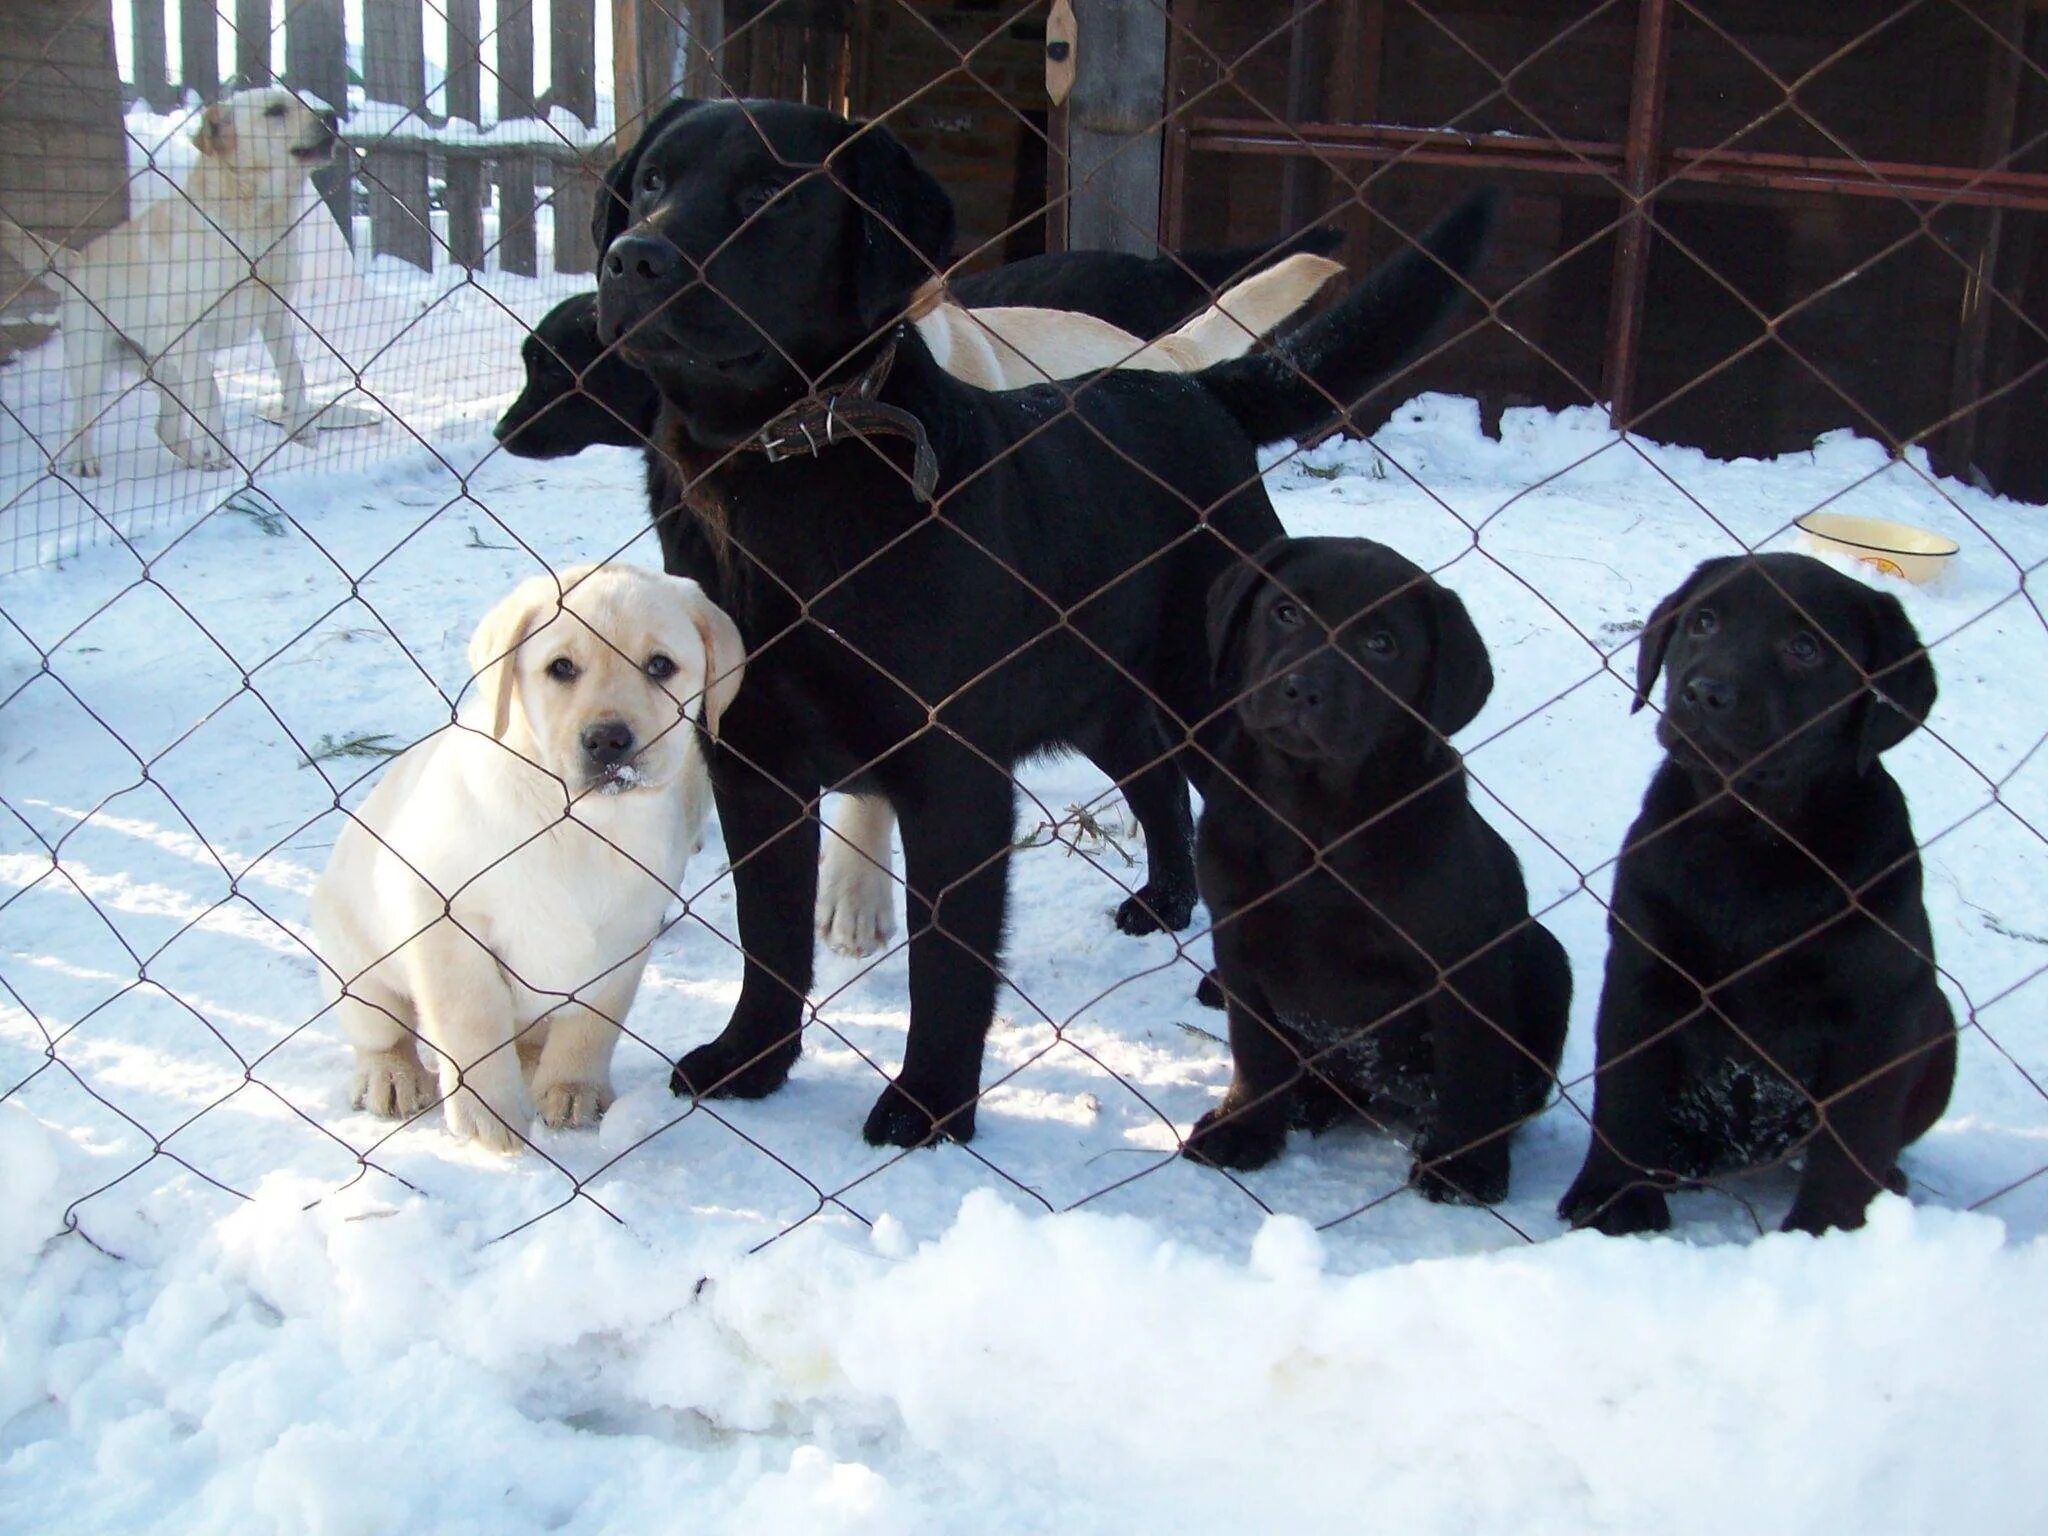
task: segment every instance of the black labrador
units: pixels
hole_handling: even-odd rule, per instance
[[[1188,859],[1193,827],[1178,756],[1211,704],[1202,603],[1217,574],[1282,532],[1257,472],[1256,447],[1318,427],[1395,367],[1450,305],[1490,223],[1490,202],[1480,198],[1278,348],[1189,376],[1110,371],[1075,385],[983,393],[945,375],[900,316],[953,244],[953,206],[893,135],[798,103],[715,102],[682,109],[614,168],[600,292],[600,329],[663,393],[657,442],[688,494],[661,530],[668,569],[696,577],[734,617],[749,645],[748,684],[725,717],[712,762],[716,801],[734,873],[746,972],[726,1030],[677,1064],[676,1092],[760,1096],[780,1086],[798,1056],[811,970],[820,793],[831,788],[884,793],[899,814],[906,865],[911,1013],[903,1067],[865,1122],[871,1143],[905,1145],[973,1135],[982,1050],[999,982],[1017,763],[1047,751],[1082,749],[1122,785],[1154,856]]]
[[[1404,557],[1365,539],[1308,538],[1279,541],[1215,584],[1207,619],[1218,688],[1230,706],[1198,735],[1216,765],[1197,835],[1197,877],[1213,923],[1217,978],[1228,1007],[1234,1078],[1221,1104],[1200,1118],[1184,1145],[1190,1158],[1233,1169],[1255,1169],[1280,1154],[1290,1124],[1320,1130],[1346,1114],[1418,1131],[1412,1180],[1431,1199],[1494,1203],[1508,1192],[1510,1133],[1545,1104],[1565,1040],[1572,984],[1563,946],[1530,915],[1519,860],[1470,804],[1461,757],[1447,739],[1471,721],[1493,688],[1488,653],[1461,600]]]
[[[1146,339],[1165,334],[1211,302],[1213,294],[1293,253],[1329,254],[1341,243],[1341,232],[1317,227],[1280,242],[1146,259],[1120,252],[1054,252],[960,277],[951,284],[954,297],[965,306],[1028,305],[1087,313]],[[652,437],[660,396],[652,379],[629,365],[600,339],[597,327],[597,295],[594,291],[567,298],[548,312],[521,344],[526,385],[495,426],[494,437],[514,456],[544,460],[571,455],[593,446],[644,447]]]
[[[1558,1214],[1613,1235],[1666,1229],[1671,1221],[1665,1191],[1724,1172],[1774,1163],[1803,1148],[1806,1160],[1785,1230],[1856,1228],[1879,1188],[1905,1189],[1897,1156],[1936,1122],[1947,1105],[1956,1063],[1955,1020],[1936,982],[1919,855],[1904,796],[1878,758],[1922,723],[1937,698],[1935,669],[1899,602],[1803,555],[1776,553],[1709,560],[1651,613],[1640,642],[1635,708],[1642,708],[1661,668],[1668,675],[1658,741],[1667,750],[1621,853],[1609,925],[1610,947],[1599,1014],[1591,1149]]]

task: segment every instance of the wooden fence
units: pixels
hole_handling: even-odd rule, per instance
[[[597,31],[600,2],[624,8],[634,0],[553,0],[549,9],[552,82],[545,94],[535,95],[534,10],[530,0],[500,0],[497,28],[488,39],[481,33],[479,0],[362,0],[362,37],[349,39],[344,0],[232,0],[235,86],[261,85],[273,80],[272,39],[280,26],[286,43],[281,82],[335,107],[349,155],[313,180],[354,242],[355,180],[367,190],[370,249],[429,270],[440,260],[477,270],[493,252],[502,271],[531,276],[541,267],[539,208],[553,204],[552,268],[559,272],[590,272],[595,260],[588,233],[593,194],[612,151],[585,132],[574,141],[549,129],[550,114],[562,109],[587,131],[598,126]],[[222,90],[217,50],[225,0],[113,0],[132,8],[133,50],[128,96],[162,112],[174,109],[189,90],[210,101]],[[446,27],[445,113],[429,113],[425,42],[427,26]],[[486,48],[495,55],[499,127],[489,135],[468,131],[480,121]],[[351,40],[360,48],[362,95],[378,110],[352,113],[347,58]],[[168,56],[167,12],[177,7],[183,41],[176,62]],[[641,4],[637,27],[676,26],[659,7]],[[446,237],[437,239],[430,189],[440,187]],[[496,244],[486,249],[486,211],[494,200],[497,216]]]

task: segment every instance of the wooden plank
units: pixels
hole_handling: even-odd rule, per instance
[[[1641,0],[1629,113],[1623,148],[1623,186],[1629,201],[1618,236],[1601,387],[1608,398],[1611,424],[1617,431],[1627,431],[1632,418],[1643,307],[1646,301],[1651,232],[1647,198],[1657,171],[1668,69],[1671,28],[1670,0]]]
[[[535,158],[531,153],[509,152],[497,159],[498,257],[501,270],[533,277],[538,271],[535,208]],[[501,122],[535,117],[532,0],[500,0],[497,39],[498,118]]]
[[[426,271],[432,268],[433,246],[427,198],[428,157],[425,151],[385,141],[378,143],[364,158],[362,174],[370,189],[370,212],[373,252],[394,256]],[[364,0],[365,37],[363,47],[365,92],[369,99],[423,112],[424,106],[424,58],[422,8],[411,0]]]
[[[1323,0],[1293,0],[1289,29],[1289,58],[1284,118],[1292,125],[1325,119],[1322,96],[1325,83],[1320,67],[1329,55],[1328,19]],[[1328,190],[1328,177],[1312,155],[1306,154],[1288,159],[1282,170],[1281,218],[1284,231],[1290,233],[1306,226],[1320,211]]]
[[[1076,84],[1067,104],[1070,204],[1069,231],[1073,248],[1121,250],[1147,256],[1156,252],[1161,226],[1161,163],[1167,20],[1154,0],[1077,0]]]
[[[286,17],[286,84],[338,112],[347,111],[347,67],[344,0],[296,0]],[[352,182],[355,170],[353,153],[338,153],[333,164],[315,173],[311,181],[353,246]]]
[[[1377,119],[1387,17],[1385,0],[1340,0],[1324,96],[1323,112],[1330,120],[1364,124]],[[1337,221],[1346,234],[1346,252],[1353,271],[1363,271],[1369,268],[1374,222],[1366,197],[1354,178],[1347,189],[1349,195]]]
[[[596,122],[595,0],[551,0],[551,77],[547,101],[570,112],[588,128]],[[553,173],[553,266],[557,272],[594,273],[596,252],[589,237],[598,169],[579,161],[568,166],[557,161]]]
[[[178,98],[169,78],[165,6],[164,0],[131,0],[134,83],[139,97],[155,112],[166,112],[176,105]]]
[[[445,87],[448,118],[475,123],[481,118],[481,29],[479,0],[446,0],[446,42],[448,69]],[[479,157],[448,157],[445,169],[449,259],[466,270],[478,271],[486,264],[483,225],[484,165]]]
[[[180,0],[181,34],[181,58],[180,81],[184,89],[195,92],[204,100],[210,101],[218,97],[220,84],[218,50],[219,17],[216,0]]]
[[[247,88],[271,83],[271,0],[235,0],[234,16],[235,38],[235,74],[238,87]]]

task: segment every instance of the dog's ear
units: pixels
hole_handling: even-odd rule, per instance
[[[1660,673],[1677,618],[1702,590],[1719,580],[1741,557],[1728,556],[1708,560],[1697,567],[1681,585],[1658,603],[1645,622],[1639,636],[1635,690],[1630,712],[1635,713],[1644,707]]]
[[[1234,678],[1232,661],[1238,642],[1238,632],[1255,594],[1282,558],[1287,540],[1283,537],[1269,542],[1253,556],[1240,556],[1213,582],[1207,597],[1206,624],[1212,683],[1220,694]]]
[[[874,330],[895,320],[918,289],[946,265],[955,237],[955,207],[942,186],[885,127],[872,124],[862,127],[833,153],[828,163],[829,173],[856,202],[860,240],[855,260],[856,308],[862,323]]]
[[[570,573],[564,572],[559,587],[554,576],[536,576],[523,582],[484,617],[471,637],[467,657],[476,685],[492,722],[489,734],[502,743],[509,731],[511,707],[517,691],[516,651],[559,610],[562,591],[572,584]]]
[[[1430,727],[1446,741],[1475,718],[1491,693],[1494,681],[1488,649],[1460,597],[1434,580],[1425,580],[1423,590],[1431,606],[1434,646],[1429,675],[1417,710]]]
[[[199,121],[192,134],[192,142],[202,154],[218,158],[232,156],[235,144],[235,130],[232,106],[223,101],[208,105],[201,112]]]
[[[689,589],[685,599],[703,654],[704,695],[701,716],[706,733],[716,741],[721,717],[737,693],[745,673],[745,643],[734,621],[724,609],[709,599],[696,582],[687,578],[668,578],[681,583]]]
[[[1937,679],[1931,659],[1899,600],[1891,594],[1867,590],[1871,638],[1861,663],[1869,684],[1859,710],[1857,769],[1866,774],[1882,753],[1899,743],[1926,720],[1937,698]]]
[[[628,151],[614,160],[603,176],[603,184],[596,193],[592,219],[592,238],[600,264],[609,246],[630,221],[630,205],[642,151],[673,121],[705,103],[696,98],[676,98],[668,103],[646,123]]]

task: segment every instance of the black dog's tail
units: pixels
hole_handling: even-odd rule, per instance
[[[1464,201],[1409,249],[1377,270],[1351,294],[1265,351],[1212,366],[1196,375],[1260,446],[1302,436],[1328,424],[1410,354],[1464,290],[1460,279],[1475,263],[1493,220],[1495,195],[1483,190]]]
[[[1157,259],[1181,281],[1193,280],[1202,289],[1202,303],[1240,280],[1277,263],[1281,258],[1300,253],[1329,255],[1341,245],[1345,236],[1341,230],[1327,225],[1305,229],[1283,240],[1210,251],[1186,251]]]

